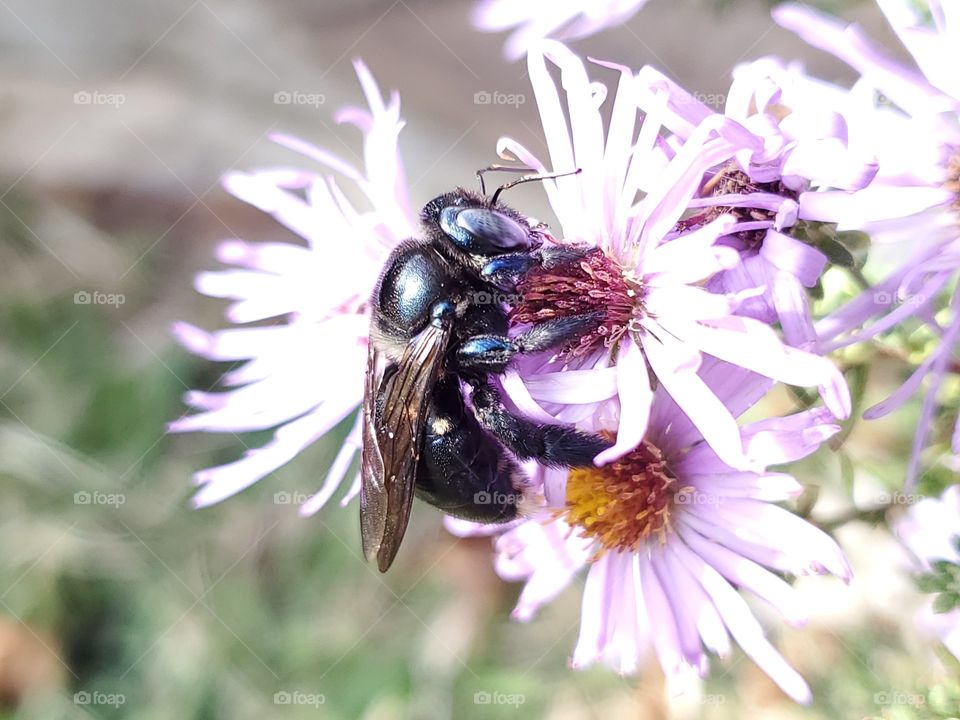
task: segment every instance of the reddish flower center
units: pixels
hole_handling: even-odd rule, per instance
[[[947,179],[943,187],[954,194],[954,208],[960,213],[960,148],[956,148],[949,161],[947,167]]]
[[[671,509],[679,496],[689,492],[693,488],[677,488],[678,480],[670,471],[661,451],[646,439],[635,450],[622,458],[601,468],[592,467],[570,469],[566,487],[566,507],[561,513],[568,524],[579,527],[584,535],[595,539],[600,544],[600,553],[610,549],[633,552],[648,538],[656,537],[662,545],[671,529]]]
[[[563,357],[582,357],[599,347],[612,348],[644,313],[643,301],[646,292],[642,283],[628,274],[618,263],[597,248],[583,257],[558,266],[534,268],[519,284],[516,290],[521,299],[512,308],[510,318],[513,324],[535,323],[550,319],[594,313],[601,317],[595,328],[561,351]]]

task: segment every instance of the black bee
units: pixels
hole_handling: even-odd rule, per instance
[[[557,247],[541,248],[544,234],[521,214],[497,201],[502,191],[522,182],[556,176],[528,176],[502,186],[488,199],[481,170],[481,195],[461,189],[436,197],[420,212],[425,238],[408,240],[392,251],[374,291],[364,405],[361,475],[361,531],[364,554],[385,572],[393,562],[406,528],[414,495],[453,516],[483,523],[503,523],[516,517],[523,492],[522,476],[515,458],[532,459],[549,466],[587,466],[609,444],[605,439],[563,426],[537,423],[507,409],[488,376],[503,373],[514,356],[557,348],[596,326],[597,316],[587,315],[545,321],[510,339],[507,313],[499,300],[530,267],[563,260],[568,251]],[[469,406],[463,395],[464,385],[471,390]]]

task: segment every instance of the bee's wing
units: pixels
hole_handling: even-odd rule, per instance
[[[430,325],[410,342],[392,373],[388,373],[388,359],[370,345],[364,402],[363,443],[361,462],[361,532],[363,551],[368,560],[376,559],[380,572],[385,572],[392,563],[406,529],[412,504],[416,474],[422,441],[422,434],[431,395],[439,374],[449,338],[449,330]]]

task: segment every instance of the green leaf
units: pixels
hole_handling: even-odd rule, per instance
[[[869,235],[863,232],[854,230],[838,232],[835,237],[836,241],[840,243],[847,249],[853,252],[864,252],[869,249],[871,243]]]
[[[933,574],[926,574],[916,577],[915,582],[919,590],[924,593],[935,593],[943,591],[945,589],[939,577]]]
[[[840,465],[841,477],[842,482],[847,491],[852,493],[854,486],[855,477],[854,470],[854,465],[848,453],[842,451],[838,451],[838,457]]]
[[[856,260],[849,250],[841,243],[833,239],[825,239],[818,243],[818,248],[826,255],[831,264],[847,268],[854,268],[857,264]]]
[[[949,612],[960,606],[960,593],[953,591],[948,591],[942,593],[936,597],[933,606],[934,612],[940,614]]]
[[[951,570],[955,564],[947,560],[939,559],[931,563],[933,569],[936,574],[947,579],[951,576]]]
[[[816,284],[811,288],[808,291],[811,298],[816,301],[822,301],[825,296],[825,290],[822,282],[822,278],[818,278]]]

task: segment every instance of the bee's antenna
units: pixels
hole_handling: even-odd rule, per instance
[[[503,166],[503,165],[494,164],[476,171],[476,174],[480,183],[481,193],[485,198],[486,196],[485,184],[483,174],[487,172],[497,171],[508,172],[525,172],[532,171],[534,168],[524,167]]]
[[[541,181],[580,174],[583,168],[577,168],[576,170],[562,173],[546,174],[541,174],[526,176],[520,178],[512,182],[502,185],[496,190],[491,199],[491,205],[496,205],[498,198],[502,192],[521,184],[534,181]]]

